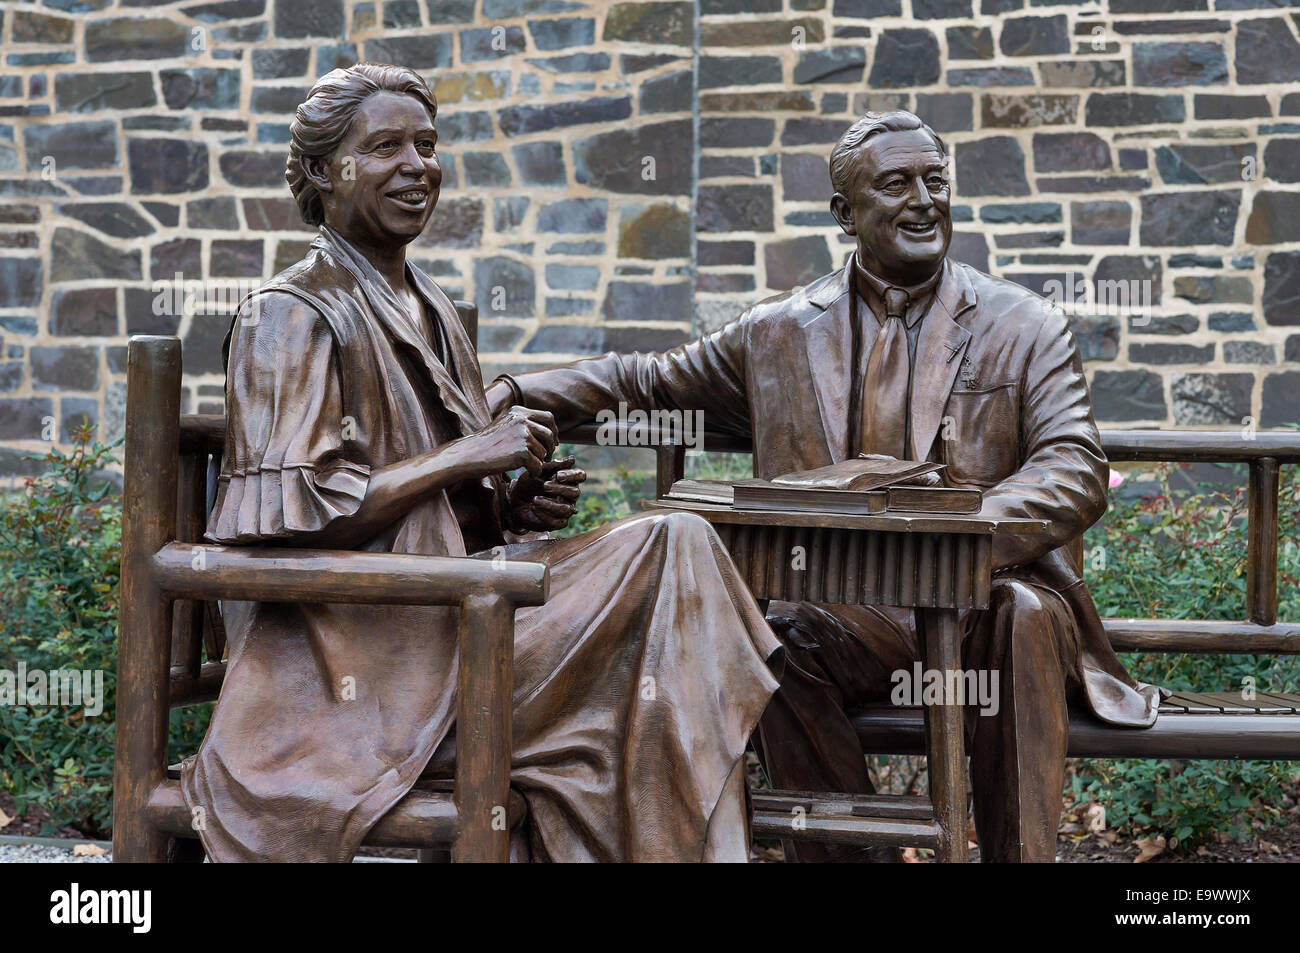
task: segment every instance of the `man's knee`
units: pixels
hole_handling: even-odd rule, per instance
[[[971,656],[987,666],[1001,668],[1009,666],[1020,669],[1019,678],[1027,683],[1037,681],[1040,675],[1049,678],[1053,685],[1072,670],[1072,660],[1077,650],[1068,621],[1048,603],[1055,594],[1019,580],[1003,578],[993,581],[988,617],[972,633]]]
[[[1036,621],[1047,611],[1039,594],[1032,586],[1019,580],[1003,578],[993,581],[990,597],[990,608],[1000,617],[1008,619],[1014,625],[1020,622],[1032,620]]]

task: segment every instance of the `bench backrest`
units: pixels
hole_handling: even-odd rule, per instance
[[[1102,445],[1112,462],[1245,463],[1249,468],[1249,483],[1246,620],[1239,623],[1199,620],[1106,619],[1107,632],[1118,650],[1162,652],[1265,652],[1300,654],[1300,622],[1277,621],[1279,466],[1300,463],[1300,432],[1102,430]],[[177,539],[201,543],[206,516],[214,501],[225,431],[224,417],[217,415],[186,415],[182,417]],[[220,659],[225,639],[213,605],[181,603],[176,605],[173,629],[173,672],[192,673],[195,701],[214,696],[218,683],[205,679],[199,662],[205,646],[209,659]],[[656,451],[656,491],[661,497],[684,472],[686,446],[652,432],[647,447]],[[748,439],[705,431],[702,448],[718,452],[752,452]],[[598,446],[597,427],[592,423],[571,428],[560,435],[564,443]],[[472,302],[456,301],[457,311],[472,341],[477,342],[478,309]],[[1074,560],[1082,562],[1082,542],[1078,540]]]

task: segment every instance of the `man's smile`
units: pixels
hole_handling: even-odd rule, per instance
[[[911,237],[928,239],[937,236],[938,219],[925,222],[900,222],[897,227],[899,231]]]

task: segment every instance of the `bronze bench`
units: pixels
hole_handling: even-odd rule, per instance
[[[341,597],[344,576],[354,585],[349,601],[462,604],[461,724],[471,724],[467,699],[488,699],[477,711],[509,712],[512,610],[545,600],[545,567],[520,562],[486,576],[481,561],[398,556],[399,572],[360,563],[379,554],[307,552],[291,563],[286,550],[206,546],[202,571],[192,565],[215,490],[224,439],[224,417],[180,414],[180,344],[174,337],[133,340],[129,354],[126,470],[115,780],[115,860],[195,859],[192,822],[166,760],[168,710],[215,699],[224,675],[224,635],[215,601],[222,598]],[[1247,462],[1251,468],[1247,621],[1106,619],[1111,642],[1121,651],[1300,653],[1300,624],[1276,620],[1278,466],[1300,461],[1300,434],[1260,433],[1252,440],[1217,432],[1106,431],[1102,440],[1110,460]],[[1169,699],[1154,730],[1112,729],[1080,713],[1071,720],[1072,756],[1127,757],[1300,759],[1300,696],[1261,695],[1251,704],[1233,695],[1180,695]],[[469,741],[461,741],[454,791],[448,780],[426,778],[369,834],[367,845],[420,847],[422,860],[445,859],[453,842],[458,859],[505,860],[508,841],[488,822],[488,805],[508,804],[511,827],[523,816],[522,798],[509,789],[509,721],[498,717],[478,726]],[[805,808],[808,839],[880,841],[907,845],[929,830],[928,804],[820,793],[755,791],[753,832],[759,836],[789,836],[791,809]],[[879,706],[855,714],[864,750],[882,754],[919,753],[924,742],[920,710]],[[653,439],[659,496],[684,472],[685,447]],[[747,439],[705,434],[707,450],[749,452]],[[596,445],[594,424],[563,432],[564,442]],[[456,303],[473,340],[478,314],[472,304]]]
[[[175,337],[134,337],[129,343],[114,787],[114,861],[147,862],[199,860],[194,819],[181,796],[176,770],[166,762],[169,710],[215,699],[224,676],[225,635],[217,608],[218,599],[460,606],[457,754],[454,782],[426,776],[370,831],[366,845],[416,847],[423,861],[444,860],[450,848],[458,861],[506,861],[510,832],[498,823],[500,806],[506,806],[509,829],[523,817],[523,799],[509,788],[512,696],[513,615],[516,608],[545,602],[549,571],[542,564],[382,553],[215,546],[203,543],[203,529],[214,498],[224,439],[224,417],[181,415],[181,345]],[[458,310],[471,334],[477,321],[474,305],[458,301]]]

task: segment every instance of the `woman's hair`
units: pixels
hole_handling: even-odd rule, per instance
[[[898,110],[881,114],[868,112],[844,133],[832,151],[829,166],[833,190],[846,196],[850,195],[856,178],[857,166],[853,161],[857,152],[872,136],[889,131],[897,132],[921,129],[931,136],[941,154],[946,156],[946,148],[941,138],[915,114],[904,110]]]
[[[432,119],[437,114],[436,98],[423,79],[411,69],[384,64],[362,63],[350,67],[335,69],[321,77],[312,88],[306,100],[297,108],[295,118],[290,127],[291,136],[290,149],[286,165],[286,179],[305,223],[316,227],[324,222],[323,206],[320,194],[305,174],[303,163],[308,157],[325,161],[332,156],[345,136],[360,105],[372,94],[382,91],[410,94],[418,98],[427,108]]]

